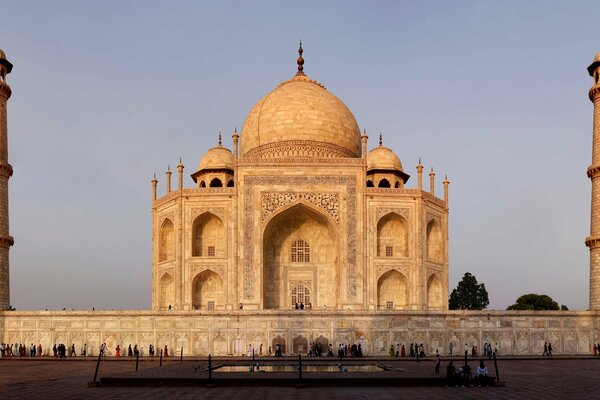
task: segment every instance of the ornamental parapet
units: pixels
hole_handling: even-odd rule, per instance
[[[4,236],[0,236],[0,246],[7,248],[13,245],[14,243],[14,238],[11,236],[8,235]]]
[[[9,85],[1,81],[0,82],[0,96],[5,97],[3,98],[8,99],[11,97],[12,91]]]
[[[593,103],[597,97],[600,95],[600,85],[594,85],[589,91],[589,98]]]
[[[600,236],[591,236],[587,238],[586,238],[585,242],[586,246],[590,248],[591,249],[600,247]]]
[[[592,165],[588,167],[587,172],[587,176],[590,178],[592,178],[600,173],[600,165]]]
[[[374,188],[368,187],[365,191],[366,195],[379,196],[390,196],[395,197],[403,195],[413,197],[421,195],[419,190],[415,189],[395,188]]]
[[[3,176],[8,178],[12,176],[13,174],[13,169],[11,165],[7,163],[5,164],[0,164],[0,176]]]
[[[190,188],[179,190],[175,190],[156,200],[154,206],[160,205],[175,199],[181,196],[186,197],[196,196],[219,195],[236,195],[236,187],[207,187],[205,188]]]

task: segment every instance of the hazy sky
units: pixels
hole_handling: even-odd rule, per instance
[[[151,308],[151,176],[157,172],[160,193],[164,193],[164,170],[183,158],[187,186],[193,185],[190,175],[206,150],[214,146],[220,129],[229,147],[234,127],[240,128],[253,103],[295,73],[298,39],[304,41],[305,72],[343,100],[369,134],[371,148],[382,130],[385,144],[398,154],[414,188],[418,158],[437,171],[437,192],[441,194],[443,175],[447,173],[450,184],[450,289],[454,288],[464,273],[470,271],[488,288],[491,308],[504,309],[523,293],[545,293],[574,310],[588,308],[589,253],[583,242],[589,234],[590,183],[585,172],[591,160],[592,105],[586,96],[592,81],[585,70],[600,47],[598,21],[600,2],[422,1],[296,1],[261,2],[74,1],[68,2],[1,1],[0,45],[15,68],[8,78],[14,94],[9,103],[9,157],[15,171],[10,183],[10,230],[16,241],[11,250],[11,302],[17,309],[108,308]]]

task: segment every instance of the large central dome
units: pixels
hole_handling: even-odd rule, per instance
[[[354,116],[345,104],[322,85],[304,75],[301,71],[294,78],[282,83],[274,90],[266,95],[255,105],[246,118],[242,129],[240,149],[242,157],[276,158],[283,157],[360,157],[361,153],[360,131]]]

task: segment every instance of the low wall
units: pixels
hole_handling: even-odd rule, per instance
[[[391,345],[404,345],[408,348],[410,343],[423,343],[428,354],[434,354],[437,349],[446,355],[451,341],[455,354],[464,352],[465,344],[470,348],[474,345],[482,351],[484,342],[495,344],[501,355],[515,355],[542,354],[545,342],[551,342],[554,354],[590,354],[594,343],[600,343],[599,325],[600,313],[584,311],[573,312],[567,311],[461,311],[429,312],[305,310],[291,311],[242,311],[222,312],[178,311],[0,311],[0,341],[7,343],[41,344],[46,355],[54,343],[75,344],[78,353],[86,342],[89,355],[97,355],[101,343],[106,343],[110,356],[118,343],[124,352],[128,345],[138,344],[145,356],[151,343],[158,350],[166,345],[178,355],[183,346],[184,355],[241,355],[247,353],[250,344],[257,353],[267,354],[270,346],[273,353],[276,342],[283,345],[286,353],[306,353],[308,344],[317,341],[325,344],[331,343],[335,350],[339,344],[361,343],[365,355],[387,355]]]

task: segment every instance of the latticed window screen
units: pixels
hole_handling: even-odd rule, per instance
[[[385,247],[386,257],[392,257],[393,255],[393,246],[387,246]]]
[[[215,301],[208,301],[207,306],[208,310],[214,310],[215,308]]]
[[[214,257],[215,255],[215,246],[208,246],[207,251],[209,257]]]
[[[291,254],[291,262],[310,262],[310,248],[308,243],[302,239],[298,239],[292,243]]]
[[[386,310],[392,310],[394,309],[393,305],[393,301],[386,301]]]
[[[310,303],[310,289],[304,285],[300,284],[301,285],[294,286],[292,289],[291,304],[293,305],[301,303],[306,304]]]

